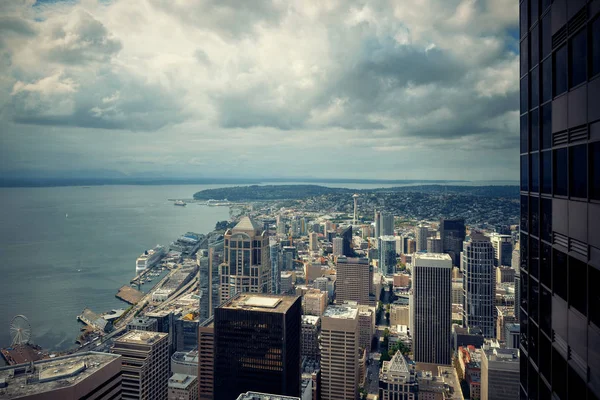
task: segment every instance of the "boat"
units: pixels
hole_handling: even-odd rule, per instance
[[[152,268],[157,265],[166,254],[165,248],[159,245],[158,245],[153,249],[146,251],[136,259],[136,275],[138,275],[143,271],[147,269]]]
[[[186,206],[187,203],[185,201],[181,200],[176,200],[174,203],[174,205],[179,206]]]

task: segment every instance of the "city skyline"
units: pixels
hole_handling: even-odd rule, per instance
[[[319,177],[402,179],[516,179],[518,175],[518,7],[513,0],[479,2],[430,0],[417,8],[410,2],[385,2],[365,4],[358,2],[259,2],[252,8],[208,1],[191,4],[170,4],[149,0],[136,5],[126,2],[91,2],[49,1],[5,2],[1,7],[2,50],[10,63],[0,74],[0,176],[78,173],[86,175],[183,177],[194,176],[254,176],[239,169],[249,161],[267,170],[266,177]],[[333,146],[339,154],[352,154],[354,162],[364,166],[350,174],[329,152]],[[228,163],[221,162],[223,143],[227,143]],[[272,165],[285,165],[285,172],[273,170]],[[303,153],[301,163],[289,155]]]

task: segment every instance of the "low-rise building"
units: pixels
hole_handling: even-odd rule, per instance
[[[406,326],[410,325],[410,306],[408,305],[392,304],[390,307],[390,325],[394,326],[395,325],[406,325]]]
[[[405,273],[397,273],[393,275],[393,286],[396,287],[408,287],[410,283],[410,275],[409,275]]]
[[[481,376],[481,400],[516,400],[520,398],[519,390],[520,382],[520,357],[518,349],[513,349],[501,348],[497,341],[487,341],[482,349]]]

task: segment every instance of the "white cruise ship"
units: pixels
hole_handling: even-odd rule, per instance
[[[158,245],[153,249],[149,250],[136,259],[136,276],[146,269],[154,267],[166,254],[164,247]]]

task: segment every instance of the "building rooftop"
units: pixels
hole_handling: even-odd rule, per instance
[[[302,323],[310,324],[315,325],[318,323],[320,318],[318,316],[306,315],[302,315]]]
[[[251,294],[241,294],[231,299],[227,302],[221,305],[220,308],[225,309],[241,309],[264,312],[268,312],[285,313],[294,303],[300,297],[298,296],[268,295],[269,294]]]
[[[189,375],[178,373],[174,373],[169,379],[168,384],[169,388],[182,389],[186,389],[197,380],[196,376]]]
[[[260,234],[263,229],[263,227],[247,216],[243,216],[240,220],[235,226],[232,230],[232,233],[240,232],[249,233],[253,233]]]
[[[368,258],[364,257],[354,257],[338,256],[337,259],[337,263],[356,264],[369,264],[369,262]]]
[[[0,398],[12,398],[23,397],[46,392],[74,385],[89,377],[100,369],[112,362],[118,360],[121,356],[117,354],[86,352],[33,362],[33,370],[30,363],[16,365],[0,368],[0,381],[5,381],[6,387],[0,389]]]
[[[448,254],[436,253],[416,253],[413,257],[412,262],[413,266],[438,267],[448,268],[452,268],[452,258]]]
[[[358,307],[344,304],[342,305],[330,305],[325,311],[323,315],[325,317],[341,319],[356,319],[358,315]]]
[[[300,400],[300,398],[296,397],[280,395],[260,393],[256,392],[247,392],[239,395],[237,400]]]
[[[120,342],[124,343],[145,344],[152,344],[157,341],[169,335],[166,333],[155,332],[145,331],[133,330],[126,333],[117,339],[115,340],[115,344]]]

